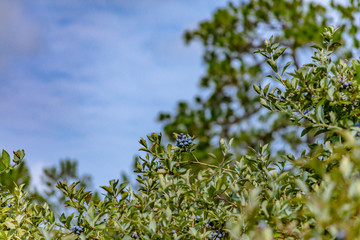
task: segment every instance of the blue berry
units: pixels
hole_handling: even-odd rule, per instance
[[[83,232],[84,232],[84,227],[82,226],[75,226],[73,229],[73,233],[79,235]]]
[[[343,82],[340,87],[342,89],[346,89],[351,86],[352,86],[352,82],[350,81],[348,82]]]
[[[176,146],[179,146],[177,147],[182,148],[186,150],[192,143],[192,137],[184,135],[185,134],[181,133],[177,136],[176,142]]]
[[[136,233],[132,233],[130,236],[131,238],[136,239],[138,238],[138,235]]]
[[[156,170],[164,169],[163,164],[162,166],[161,164],[157,166],[155,170],[158,171]]]
[[[356,122],[358,123],[355,123],[355,127],[360,127],[360,122]]]
[[[213,222],[209,221],[210,222],[206,223],[206,228],[209,228],[214,229],[215,228],[215,224]]]
[[[258,227],[261,229],[265,228],[267,226],[266,222],[261,220],[258,224]]]
[[[211,240],[219,240],[223,237],[225,237],[226,233],[226,232],[222,230],[218,230],[214,232],[212,232],[210,233],[208,239]]]
[[[345,240],[346,238],[346,232],[344,230],[340,230],[337,235],[336,240]]]

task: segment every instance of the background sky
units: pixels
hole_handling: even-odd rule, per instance
[[[0,147],[10,152],[19,149],[25,149],[27,163],[33,176],[33,183],[38,184],[42,168],[56,165],[60,159],[71,158],[79,161],[80,174],[88,173],[93,176],[95,186],[107,184],[110,179],[119,178],[122,171],[132,174],[132,163],[139,147],[138,140],[153,132],[161,132],[161,125],[155,121],[159,111],[174,111],[178,100],[190,100],[198,92],[197,83],[204,70],[201,59],[202,53],[201,45],[197,43],[185,46],[181,36],[186,29],[194,29],[200,21],[208,19],[216,8],[225,5],[227,1],[221,0],[121,0],[117,1],[103,0],[54,0],[50,1],[0,0]]]

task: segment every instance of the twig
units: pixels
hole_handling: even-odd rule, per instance
[[[186,165],[186,163],[191,164],[197,164],[206,166],[216,168],[220,168],[217,166],[201,162],[189,161],[185,161],[181,162],[177,162],[177,164],[185,163]],[[235,170],[224,168],[222,168],[221,169],[229,172],[238,173]]]
[[[217,198],[226,202],[232,205],[237,208],[238,206],[234,203],[230,201],[225,198],[224,198],[221,196],[217,194],[216,197]]]

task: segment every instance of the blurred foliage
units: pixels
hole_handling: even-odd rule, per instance
[[[248,151],[249,147],[257,149],[259,145],[271,142],[271,151],[283,154],[285,150],[290,150],[295,153],[305,149],[306,145],[314,142],[314,136],[309,134],[306,139],[300,138],[286,115],[279,113],[267,112],[262,109],[259,102],[259,96],[252,90],[252,85],[261,81],[269,72],[266,66],[265,59],[253,54],[256,49],[264,47],[264,40],[273,34],[275,40],[288,48],[278,65],[282,66],[289,61],[293,62],[292,69],[299,69],[300,63],[309,58],[311,53],[310,45],[321,43],[322,39],[320,35],[325,26],[334,25],[339,27],[337,39],[344,39],[344,47],[334,53],[335,55],[350,58],[355,53],[359,53],[359,43],[360,5],[359,1],[330,1],[330,4],[323,4],[319,1],[294,0],[246,0],[248,1],[229,2],[227,6],[216,10],[213,14],[211,19],[200,23],[197,29],[185,32],[184,38],[187,43],[196,41],[201,43],[204,48],[203,60],[207,71],[201,79],[199,84],[204,93],[194,97],[194,103],[179,102],[174,113],[163,112],[159,116],[159,121],[163,124],[165,135],[174,142],[173,132],[185,132],[189,134],[199,136],[196,156],[202,161],[212,161],[206,153],[215,150],[219,137],[227,139],[234,139],[234,154],[243,154]],[[268,81],[262,81],[263,85]]]

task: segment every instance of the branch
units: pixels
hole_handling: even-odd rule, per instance
[[[210,167],[215,168],[219,168],[218,166],[213,165],[201,162],[189,161],[184,161],[182,162],[176,162],[179,164],[183,163],[186,164],[197,164]],[[234,170],[225,168],[221,168],[221,169],[229,172],[238,173]]]
[[[234,203],[221,196],[218,194],[217,194],[215,198],[217,198],[226,202],[237,208],[238,206]]]

